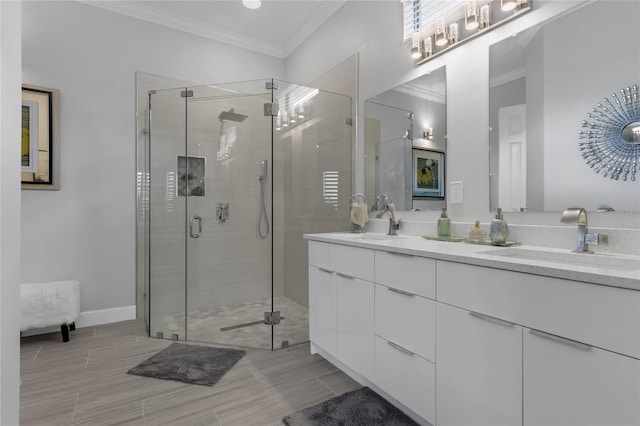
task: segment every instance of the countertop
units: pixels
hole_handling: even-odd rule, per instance
[[[454,262],[525,273],[640,291],[640,256],[609,254],[580,254],[561,249],[544,248],[522,245],[507,247],[502,247],[473,244],[462,242],[452,242],[429,240],[419,236],[401,235],[396,237],[372,233],[358,234],[339,233],[305,234],[304,238],[309,240],[382,250]],[[541,258],[526,258],[528,254],[540,255]]]

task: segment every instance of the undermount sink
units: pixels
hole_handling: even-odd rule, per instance
[[[408,236],[400,235],[391,235],[379,233],[345,233],[343,234],[336,234],[339,238],[343,238],[353,240],[362,240],[364,241],[369,240],[386,241],[390,241],[409,238]]]
[[[506,248],[481,252],[488,255],[508,258],[530,260],[563,264],[628,271],[640,270],[640,257],[601,253],[580,253],[558,250],[553,250],[521,248]]]

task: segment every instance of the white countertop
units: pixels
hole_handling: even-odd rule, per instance
[[[358,234],[339,233],[305,234],[304,238],[309,240],[347,245],[358,247],[383,250],[436,259],[557,278],[622,288],[640,291],[640,256],[609,254],[580,254],[561,249],[542,248],[522,245],[507,247],[429,240],[419,236],[401,235],[396,237],[372,233]],[[535,258],[527,258],[533,254]]]

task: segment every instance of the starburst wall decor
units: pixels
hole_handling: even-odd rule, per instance
[[[588,120],[582,120],[582,127],[589,130],[579,130],[579,148],[583,157],[588,165],[597,173],[615,180],[636,180],[636,173],[639,169],[640,157],[640,103],[637,84],[620,90],[620,95],[612,94],[612,101],[606,98],[587,114]]]

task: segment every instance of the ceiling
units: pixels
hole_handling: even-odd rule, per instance
[[[240,0],[195,0],[117,1],[98,1],[84,0],[85,4],[151,22],[283,59],[287,56],[315,30],[344,4],[347,0],[262,0],[262,6],[258,9],[252,10],[245,8]]]

